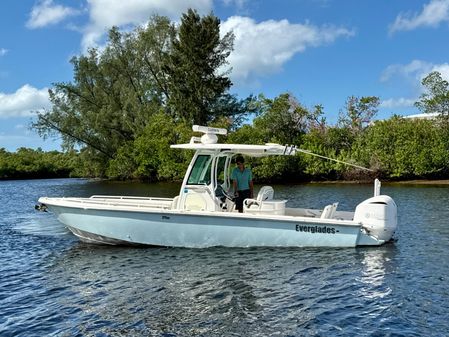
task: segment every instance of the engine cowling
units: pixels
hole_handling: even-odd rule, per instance
[[[357,206],[354,215],[354,221],[361,223],[364,229],[378,240],[389,241],[395,232],[397,227],[397,207],[394,201],[391,197],[384,195],[378,195],[364,201]]]

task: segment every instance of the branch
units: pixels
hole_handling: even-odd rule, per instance
[[[158,85],[161,90],[165,95],[167,99],[168,101],[170,97],[169,96],[168,89],[159,79],[155,71],[152,66],[150,61],[149,61],[147,56],[145,56],[144,60],[147,65],[148,66],[151,73]]]
[[[102,106],[84,96],[78,92],[72,89],[70,86],[64,84],[60,86],[63,88],[74,95],[82,99],[95,106],[99,108],[103,107]]]
[[[50,128],[55,130],[62,134],[63,134],[72,138],[79,142],[83,143],[89,146],[110,158],[110,159],[114,159],[114,157],[110,154],[104,150],[97,146],[83,139],[82,139],[67,131],[63,130],[56,125],[48,119],[41,115],[39,115],[39,119],[43,120],[46,125]]]

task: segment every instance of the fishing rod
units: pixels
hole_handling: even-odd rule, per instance
[[[365,167],[350,163],[339,160],[314,153],[308,150],[301,149],[295,146],[290,146],[290,148],[287,144],[284,153],[288,153],[290,154],[293,152],[300,152],[306,154],[307,154],[332,161],[350,166],[360,169],[372,172],[374,172],[374,170]]]

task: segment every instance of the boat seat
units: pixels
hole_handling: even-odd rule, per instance
[[[254,209],[259,209],[261,208],[264,201],[273,200],[274,196],[274,189],[270,186],[263,186],[259,191],[256,199],[248,198],[244,200],[244,207]]]
[[[262,201],[271,200],[274,198],[274,189],[270,186],[264,186],[259,190],[258,195],[256,200],[260,202]]]
[[[286,200],[274,200],[274,189],[270,186],[263,186],[260,190],[258,194],[257,199],[253,199],[249,198],[244,200],[243,206],[243,210],[245,213],[277,215],[285,215],[285,210]]]
[[[324,219],[329,219],[333,218],[336,212],[336,210],[338,206],[338,202],[331,204],[326,206],[323,211],[321,215],[321,218]]]
[[[196,211],[203,211],[207,209],[207,203],[204,197],[199,193],[188,193],[185,198],[184,207],[185,210]]]

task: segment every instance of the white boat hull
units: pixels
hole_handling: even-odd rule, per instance
[[[149,208],[139,209],[118,206],[113,209],[107,209],[105,205],[100,204],[85,205],[81,207],[75,202],[71,202],[62,198],[41,198],[39,201],[46,205],[50,210],[57,214],[58,218],[70,230],[83,241],[106,244],[133,244],[159,246],[201,248],[216,246],[237,247],[265,246],[302,247],[354,247],[358,245],[382,245],[386,240],[378,240],[367,234],[360,223],[346,220],[312,218],[293,216],[274,216],[232,213],[221,213],[202,211],[185,211]]]
[[[178,195],[173,198],[157,198],[122,196],[93,196],[89,198],[40,198],[36,209],[51,209],[66,226],[77,236],[86,242],[109,244],[132,244],[160,246],[205,248],[215,246],[238,247],[267,246],[298,247],[352,247],[360,245],[381,245],[391,239],[397,227],[397,206],[391,197],[380,194],[380,180],[375,180],[374,196],[360,203],[353,212],[337,211],[338,201],[326,206],[322,209],[286,208],[287,200],[274,200],[274,189],[270,186],[261,187],[256,198],[238,199],[237,179],[232,179],[231,168],[234,157],[244,155],[256,157],[279,155],[294,155],[298,152],[313,153],[293,147],[270,143],[263,145],[217,143],[217,134],[226,135],[227,130],[194,125],[192,131],[204,133],[201,138],[193,136],[188,144],[177,144],[170,147],[195,151],[187,170]],[[252,193],[252,181],[248,181],[248,186]]]

